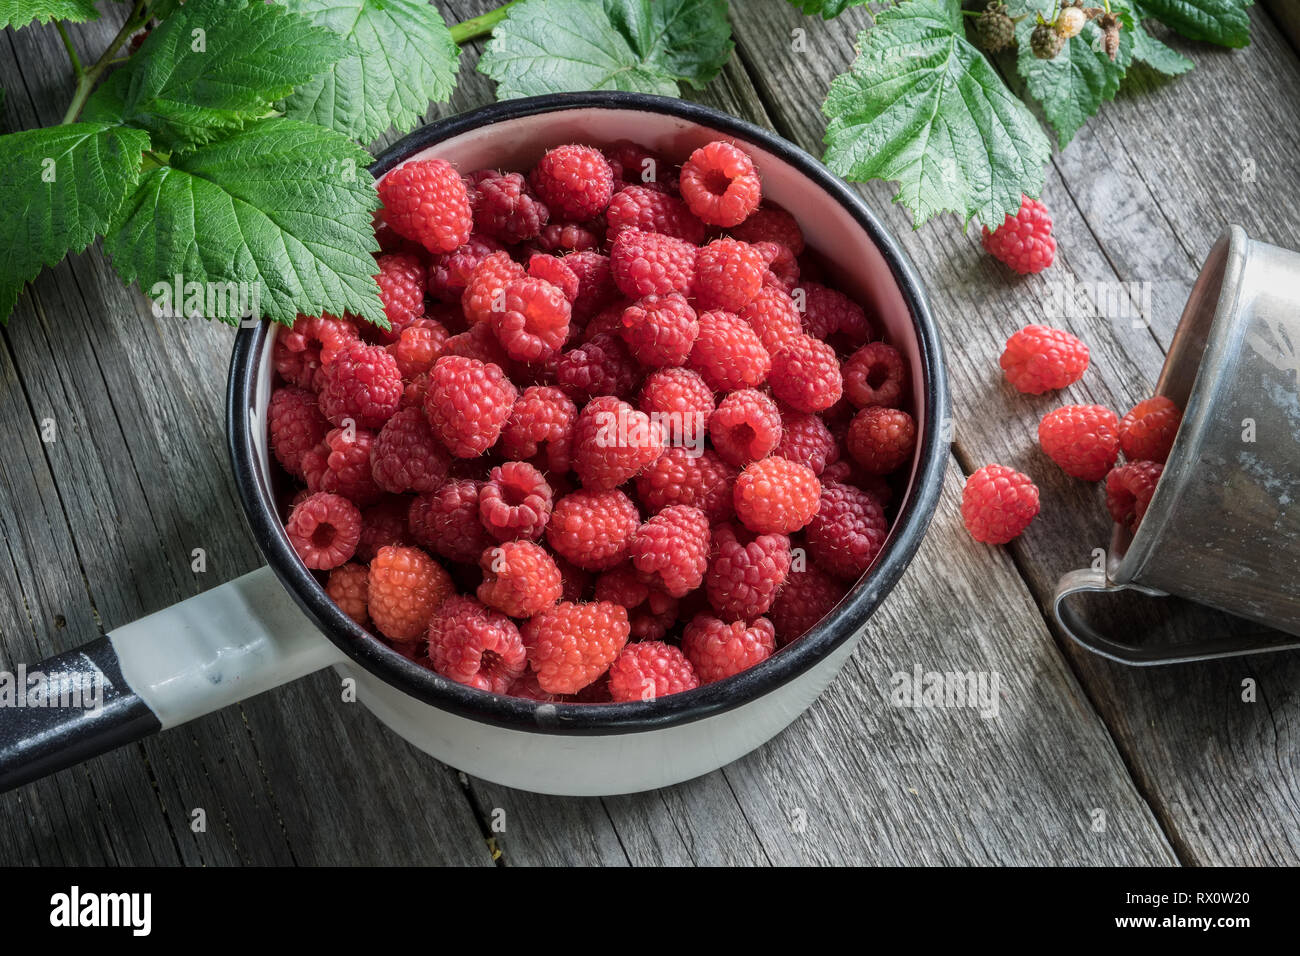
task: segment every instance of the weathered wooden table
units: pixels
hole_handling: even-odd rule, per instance
[[[1145,670],[1116,666],[1074,648],[1043,617],[1055,579],[1107,541],[1098,488],[1065,478],[1035,447],[1036,421],[1057,399],[1015,395],[1000,378],[995,359],[1010,331],[1043,318],[1051,281],[1142,283],[1151,294],[1140,323],[1097,316],[1069,323],[1093,347],[1093,368],[1065,397],[1125,409],[1150,392],[1188,290],[1205,254],[1225,223],[1240,222],[1253,237],[1300,249],[1300,77],[1294,0],[1251,10],[1253,44],[1240,52],[1185,44],[1198,69],[1173,83],[1140,75],[1051,162],[1044,198],[1055,217],[1058,259],[1048,274],[1015,281],[949,218],[913,232],[883,183],[862,190],[920,267],[946,338],[957,425],[946,493],[925,544],[843,673],[817,704],[774,742],[720,772],[665,791],[606,799],[545,798],[469,779],[409,747],[358,706],[341,702],[336,678],[328,671],[0,798],[0,863],[84,864],[391,863],[939,863],[1136,864],[1300,862],[1300,653]],[[259,565],[228,474],[221,417],[230,328],[155,319],[138,292],[124,290],[96,248],[42,275],[8,324],[0,357],[0,530],[0,669],[61,651]],[[731,0],[738,55],[698,99],[766,126],[819,155],[823,121],[818,107],[831,78],[851,62],[861,9],[828,23],[801,16],[782,0]],[[6,33],[0,63],[4,131],[57,122],[73,90],[58,36],[49,28]],[[1033,473],[1043,490],[1043,514],[1009,549],[979,547],[962,530],[957,507],[963,475],[992,460]],[[990,720],[969,709],[900,709],[889,704],[891,674],[919,669],[997,672],[1003,689],[999,716]],[[479,43],[464,52],[456,98],[432,117],[490,101],[492,84],[473,70]],[[71,30],[83,53],[101,48],[118,24],[106,21]],[[495,4],[457,1],[438,4],[455,23]],[[207,550],[207,572],[191,572],[193,548]],[[792,29],[806,30],[807,52],[791,51]],[[1257,682],[1257,701],[1242,701],[1243,679]],[[206,811],[206,832],[191,829],[194,809]],[[44,420],[57,423],[57,440],[42,442]]]

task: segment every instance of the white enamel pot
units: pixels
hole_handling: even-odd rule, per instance
[[[547,704],[493,695],[455,683],[413,663],[365,633],[333,604],[290,547],[278,514],[266,434],[266,408],[272,388],[271,349],[275,329],[265,323],[238,332],[227,393],[231,463],[249,524],[269,566],[108,633],[106,638],[30,668],[104,688],[100,707],[0,708],[0,790],[8,789],[156,731],[169,728],[327,666],[355,681],[360,702],[414,746],[469,774],[508,786],[552,794],[593,795],[634,792],[677,783],[719,768],[765,743],[801,714],[831,682],[866,630],[869,617],[896,582],[918,547],[938,500],[949,450],[942,426],[949,411],[939,338],[919,279],[897,245],[859,198],[815,159],[772,133],[714,110],[672,99],[622,92],[555,95],[500,103],[424,127],[392,146],[371,169],[377,178],[408,159],[440,156],[467,170],[485,167],[527,168],[549,147],[569,142],[605,143],[628,138],[679,159],[707,141],[722,138],[738,143],[756,160],[766,196],[795,214],[811,246],[822,252],[843,288],[858,298],[909,363],[918,431],[917,450],[890,534],[873,567],[817,626],[758,666],[727,680],[659,700],[603,705]]]

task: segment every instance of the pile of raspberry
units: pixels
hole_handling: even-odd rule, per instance
[[[379,182],[377,279],[389,329],[345,316],[301,317],[274,342],[273,362],[280,381],[269,403],[269,436],[275,458],[294,483],[286,499],[288,540],[345,614],[398,652],[443,676],[482,690],[540,701],[592,703],[654,699],[729,677],[761,662],[811,629],[871,566],[889,533],[893,484],[912,461],[916,439],[906,361],[878,336],[864,308],[834,287],[791,213],[765,200],[752,158],[731,142],[709,142],[680,163],[625,140],[602,149],[576,143],[549,149],[530,171],[460,170],[440,159],[410,160]]]

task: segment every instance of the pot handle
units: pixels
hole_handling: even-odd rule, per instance
[[[110,632],[107,636],[41,662],[0,674],[0,792],[4,792],[118,747],[253,696],[344,659],[342,653],[318,632],[266,566]]]

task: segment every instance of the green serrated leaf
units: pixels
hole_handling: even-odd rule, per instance
[[[804,14],[813,15],[819,15],[824,19],[832,19],[852,6],[866,5],[870,0],[787,0]]]
[[[1132,27],[1133,43],[1132,56],[1135,61],[1140,62],[1161,73],[1172,76],[1188,72],[1194,67],[1193,61],[1150,34],[1141,21],[1151,15],[1139,4],[1134,2]]]
[[[415,127],[431,102],[446,102],[455,88],[459,51],[438,9],[424,0],[288,0],[288,6],[345,39],[349,52],[329,69],[298,88],[285,102],[285,115],[325,125],[367,143],[392,127],[403,133]]]
[[[95,7],[95,0],[0,0],[0,30],[10,26],[18,30],[34,20],[45,24],[53,20],[63,20],[73,22],[84,22],[97,19],[99,14]]]
[[[137,281],[147,295],[160,283],[170,287],[179,274],[185,283],[240,284],[257,291],[263,315],[290,324],[298,314],[351,313],[387,327],[375,280],[373,213],[379,203],[368,167],[371,157],[340,133],[296,120],[275,118],[255,121],[221,141],[203,145],[148,173],[121,209],[104,244],[125,282]],[[238,317],[214,316],[232,322]]]
[[[859,54],[849,72],[835,78],[822,110],[828,118],[826,162],[839,174],[853,180],[885,179],[899,182],[898,200],[912,212],[915,226],[946,210],[994,228],[1020,207],[1022,194],[1039,196],[1051,147],[1043,131],[1025,105],[1010,92],[983,54],[965,39],[959,5],[949,0],[911,0],[880,13],[874,26],[858,36]]]
[[[700,88],[715,76],[730,55],[732,46],[726,0],[561,0],[527,0],[511,8],[505,19],[496,26],[477,68],[497,81],[499,99],[566,91],[612,89],[677,96],[681,81]]]
[[[205,0],[187,4],[151,31],[127,67],[117,72],[108,91],[95,93],[87,107],[89,115],[102,118],[116,113],[124,123],[148,129],[162,146],[180,148],[203,144],[266,114],[274,103],[345,54],[345,45],[336,35],[277,5],[243,0]]]
[[[1249,15],[1247,10],[1255,0],[1143,0],[1141,5],[1148,16],[1156,18],[1187,38],[1237,48],[1249,45]]]
[[[150,144],[144,131],[83,122],[15,133],[0,138],[0,236],[0,318],[7,319],[24,284],[34,278],[43,267],[55,265],[70,252],[79,252],[108,228],[112,218],[138,181],[142,153]]]

